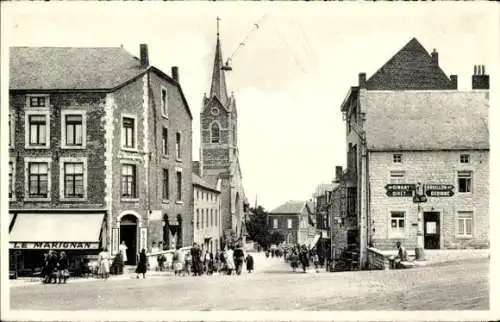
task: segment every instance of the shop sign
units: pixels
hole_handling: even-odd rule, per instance
[[[99,242],[10,242],[10,248],[13,249],[99,249]]]

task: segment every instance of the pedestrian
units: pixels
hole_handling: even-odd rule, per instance
[[[397,241],[396,246],[398,252],[396,256],[391,256],[390,258],[393,263],[393,267],[396,268],[400,268],[400,263],[408,260],[407,252],[404,246],[403,247],[400,241]]]
[[[42,276],[42,283],[48,283],[49,278],[48,269],[48,265],[49,253],[45,251],[42,264],[42,268],[41,272]]]
[[[126,245],[125,241],[122,240],[122,241],[119,247],[119,252],[121,253],[123,260],[124,266],[128,260],[127,253],[128,247]]]
[[[246,266],[248,273],[251,273],[254,268],[254,262],[253,258],[250,253],[248,253],[245,259]]]
[[[235,265],[235,270],[237,275],[240,275],[242,271],[243,263],[245,259],[244,253],[243,249],[241,245],[238,245],[234,250],[233,256]]]
[[[269,258],[269,253],[270,253],[268,249],[265,251],[265,254],[266,258]]]
[[[180,246],[177,246],[173,256],[174,274],[176,276],[181,276],[183,270],[184,260],[183,256],[182,255],[182,251],[180,250]]]
[[[161,253],[157,255],[158,269],[160,272],[164,270],[164,263],[166,262],[166,258],[164,254]]]
[[[136,278],[139,279],[140,274],[142,274],[144,279],[145,279],[145,275],[147,270],[147,258],[145,249],[143,248],[140,253],[139,255],[139,259],[136,270],[136,274],[137,274]]]
[[[233,271],[235,268],[234,258],[234,254],[233,250],[229,247],[225,252],[224,257],[226,263],[227,275],[232,275]]]
[[[63,282],[65,284],[69,276],[69,260],[64,251],[61,251],[58,263],[59,264],[58,271],[59,283]]]
[[[193,265],[192,264],[193,275],[196,276],[200,276],[202,272],[201,257],[201,250],[198,245],[197,243],[194,243],[192,248],[191,250],[191,254]]]
[[[319,255],[315,252],[313,256],[313,263],[315,267],[316,272],[319,273]]]
[[[58,265],[58,256],[56,252],[55,251],[51,251],[49,252],[48,265],[48,274],[49,276],[48,283],[52,283],[53,279],[53,283],[57,283]]]
[[[184,260],[184,273],[188,276],[192,275],[191,274],[192,268],[191,270],[192,264],[192,257],[191,252],[187,252],[185,255]]]
[[[103,278],[107,280],[109,278],[110,268],[110,255],[108,251],[106,249],[102,248],[102,249],[98,256],[98,264],[99,266],[98,271],[98,275]]]

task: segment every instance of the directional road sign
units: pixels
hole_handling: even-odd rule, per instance
[[[424,186],[424,190],[440,191],[444,191],[453,190],[454,188],[454,186],[453,185],[439,184],[425,184]]]
[[[409,190],[387,190],[386,193],[387,196],[392,197],[412,197],[413,193],[413,191]]]
[[[427,196],[432,197],[452,197],[454,194],[455,193],[451,190],[427,190],[426,193]]]
[[[391,191],[412,191],[416,190],[416,185],[414,184],[387,184],[385,187],[386,190]]]

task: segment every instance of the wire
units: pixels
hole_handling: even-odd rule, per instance
[[[245,46],[246,42],[250,36],[253,32],[260,28],[260,25],[261,21],[269,14],[264,14],[255,24],[254,22],[253,28],[249,31],[245,37],[242,42],[240,42],[238,46],[234,52],[232,53],[228,59],[228,61],[231,61],[235,54],[244,46]]]

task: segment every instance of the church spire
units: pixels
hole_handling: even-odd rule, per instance
[[[210,97],[216,96],[221,102],[225,106],[227,106],[228,97],[227,92],[225,77],[223,68],[223,60],[222,56],[221,45],[219,35],[219,22],[221,18],[217,17],[217,37],[215,55],[213,70],[211,88],[210,93]]]

